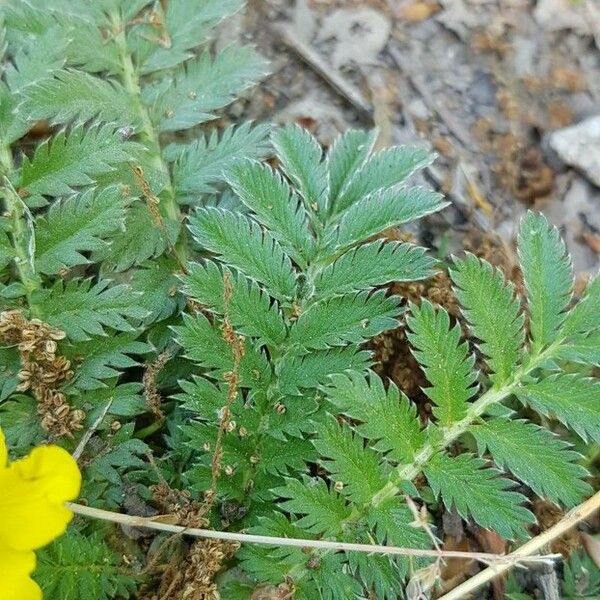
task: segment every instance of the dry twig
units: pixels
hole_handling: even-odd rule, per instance
[[[437,600],[458,600],[464,598],[473,591],[497,576],[507,571],[515,565],[515,560],[529,557],[549,546],[551,542],[560,537],[577,524],[590,516],[600,508],[600,491],[595,495],[568,513],[563,519],[510,554],[506,555],[507,559],[512,558],[514,562],[498,563],[487,568],[441,597]]]
[[[161,522],[161,516],[153,517],[144,517],[122,514],[68,502],[66,506],[76,514],[87,517],[127,525],[133,527],[139,527],[209,539],[218,539],[243,543],[252,543],[264,545],[309,548],[338,551],[353,551],[371,554],[380,554],[444,559],[449,558],[464,558],[494,565],[495,569],[507,569],[518,564],[547,562],[561,557],[560,555],[552,554],[540,556],[518,556],[514,553],[507,555],[473,552],[415,549],[381,545],[348,543],[322,540],[288,538],[239,533],[187,527]]]

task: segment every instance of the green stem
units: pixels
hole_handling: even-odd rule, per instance
[[[27,232],[28,224],[26,220],[28,216],[28,208],[19,196],[9,180],[9,174],[15,170],[11,151],[8,145],[0,144],[0,171],[3,182],[2,189],[7,214],[11,222],[11,234],[15,256],[14,261],[19,278],[23,284],[30,312],[33,316],[40,317],[40,311],[33,301],[33,295],[41,287],[40,277],[36,274],[29,240],[33,238],[33,232]]]
[[[115,12],[111,17],[114,38],[122,67],[122,84],[134,103],[140,122],[139,137],[149,151],[149,159],[151,166],[164,176],[166,193],[163,198],[166,216],[171,220],[181,222],[182,218],[176,198],[168,166],[162,156],[159,135],[152,122],[148,109],[141,100],[141,90],[140,79],[133,63],[132,55],[127,44],[125,25],[119,13]],[[185,236],[180,235],[176,246],[178,259],[184,263],[187,254],[185,240]]]
[[[521,382],[552,357],[561,344],[562,340],[550,345],[547,349],[531,359],[528,363],[517,369],[512,379],[499,389],[491,388],[470,406],[465,417],[456,423],[441,429],[441,435],[427,442],[414,458],[413,462],[407,465],[400,465],[394,474],[382,489],[373,496],[370,503],[365,504],[356,514],[352,516],[352,521],[360,517],[371,507],[377,507],[387,500],[395,496],[400,490],[401,483],[405,481],[411,481],[420,474],[425,464],[436,454],[453,443],[461,436],[479,419],[483,416],[492,405],[502,402],[512,394]]]

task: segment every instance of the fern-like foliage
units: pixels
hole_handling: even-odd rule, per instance
[[[27,453],[30,445],[52,440],[73,452],[86,430],[95,432],[85,445],[82,499],[95,506],[120,510],[139,495],[148,499],[157,476],[148,466],[146,436],[176,429],[181,415],[166,398],[191,368],[176,347],[170,325],[180,325],[185,302],[178,275],[201,256],[184,224],[191,204],[200,205],[227,187],[224,171],[243,158],[262,159],[269,151],[268,126],[248,123],[230,127],[222,133],[206,124],[201,133],[193,127],[221,117],[220,112],[267,73],[267,63],[252,47],[230,46],[218,52],[213,44],[214,26],[243,7],[242,0],[175,0],[165,3],[142,0],[9,0],[0,6],[0,305],[1,318],[14,319],[19,327],[0,334],[0,425],[19,456]],[[121,544],[116,555],[108,546],[114,542],[109,531],[91,526],[84,536],[74,531],[42,555],[38,575],[48,600],[122,598],[133,595],[138,581],[120,564]],[[247,304],[268,300],[256,283],[239,277],[237,301],[242,312]],[[283,335],[267,306],[265,339],[274,340]],[[248,376],[263,368],[257,351]],[[284,279],[282,293],[291,294],[293,283]],[[307,452],[299,452],[295,466],[300,469]],[[273,467],[277,473],[286,471],[282,463]],[[168,466],[181,470],[174,457]],[[175,145],[171,131],[180,134]]]
[[[294,517],[291,526],[309,536],[340,537],[355,541],[366,540],[367,532],[351,527],[352,503],[368,502],[391,476],[391,465],[380,462],[380,452],[409,462],[425,440],[414,411],[394,386],[387,391],[378,378],[361,386],[371,359],[360,343],[396,325],[404,310],[399,299],[376,289],[393,280],[423,279],[431,274],[435,262],[422,249],[407,243],[368,240],[387,229],[444,207],[440,195],[407,186],[400,173],[381,188],[381,156],[369,157],[372,134],[349,132],[326,155],[313,137],[296,126],[275,131],[272,138],[283,173],[254,160],[239,161],[228,170],[225,178],[248,212],[240,216],[221,208],[201,208],[191,217],[189,228],[199,246],[211,252],[215,259],[192,265],[183,279],[187,293],[212,314],[210,320],[200,313],[175,330],[187,356],[201,365],[212,382],[198,378],[185,384],[178,400],[196,413],[198,422],[185,426],[190,444],[201,457],[189,477],[199,489],[211,485],[212,459],[229,386],[221,379],[233,370],[240,389],[231,403],[228,433],[222,436],[220,475],[216,491],[218,497],[229,498],[247,507],[243,523],[267,531],[257,520],[267,499],[281,496],[280,508]],[[379,561],[376,569],[359,560],[350,563],[335,557],[336,577],[329,573],[331,557],[324,557],[315,573],[302,569],[307,594],[316,589],[327,597],[360,589],[359,579],[378,587],[398,578],[393,573],[403,561]],[[333,383],[339,391],[339,412],[361,423],[353,434],[324,413],[322,388]],[[330,186],[333,177],[338,188],[344,167],[348,187],[359,176],[361,192],[345,207],[336,206],[336,192]],[[341,494],[322,478],[310,479],[307,465],[321,457],[342,490]],[[425,534],[399,523],[393,536],[396,543],[426,544]],[[246,549],[241,559],[252,573],[267,559],[264,550]],[[363,170],[350,171],[340,163],[359,160],[337,156],[341,150],[361,153],[366,143]],[[403,149],[389,153],[410,165],[425,163],[420,150]],[[244,353],[235,361],[231,338],[223,338],[228,325],[244,338]],[[372,209],[382,196],[386,199],[386,215],[378,221]],[[299,556],[288,552],[276,577],[285,577],[287,562]],[[376,439],[374,449],[365,448],[365,439]],[[366,224],[344,233],[353,221]]]
[[[357,245],[336,244],[345,216],[368,204],[361,197],[337,215],[330,185],[308,180],[318,171],[295,165],[299,147],[306,143],[308,165],[323,160],[303,133],[294,138],[291,128],[276,143],[289,155],[281,161],[295,184],[305,180],[297,199],[271,169],[255,166],[257,198],[252,199],[250,184],[236,187],[251,210],[247,218],[262,223],[264,236],[306,211],[299,225],[314,238],[314,253],[287,259],[295,278],[295,294],[285,297],[263,277],[252,285],[251,265],[236,261],[229,266],[224,248],[210,247],[221,256],[222,266],[197,265],[186,279],[188,292],[207,305],[217,318],[227,318],[244,336],[257,338],[263,369],[252,383],[246,360],[258,364],[256,354],[243,355],[240,365],[241,393],[232,406],[232,419],[250,433],[241,437],[237,429],[223,438],[223,467],[234,467],[232,476],[223,475],[216,493],[232,496],[249,508],[243,523],[264,534],[357,541],[372,541],[419,548],[429,544],[424,530],[415,527],[403,494],[419,498],[436,498],[459,515],[510,540],[526,538],[535,519],[523,489],[569,508],[592,492],[578,453],[549,427],[553,421],[587,439],[597,440],[600,423],[597,381],[580,374],[561,371],[573,357],[585,364],[585,343],[590,352],[600,323],[591,318],[599,287],[594,279],[583,299],[571,309],[565,308],[571,292],[570,260],[557,233],[543,217],[529,212],[522,222],[518,243],[526,285],[526,299],[519,298],[499,270],[469,254],[453,260],[450,271],[472,341],[446,311],[426,301],[408,305],[407,337],[430,385],[424,390],[433,403],[433,419],[424,425],[412,400],[368,369],[370,364],[352,352],[361,341],[389,327],[403,310],[396,301],[368,288],[420,263],[425,277],[433,265],[415,250],[357,237]],[[364,561],[350,553],[339,556],[336,579],[323,579],[331,553],[316,551],[309,567],[305,555],[273,549],[244,548],[240,554],[243,566],[256,579],[279,583],[292,576],[297,590],[333,597],[360,584],[363,596],[387,584],[401,586],[397,575],[411,570],[404,559]],[[227,401],[225,387],[210,408],[202,402],[202,393],[188,385],[180,398],[199,413],[201,424],[187,427],[191,442],[211,448],[192,477],[208,484],[211,451],[218,424],[214,409]],[[275,415],[283,418],[284,458],[291,444],[286,470],[267,452]],[[254,523],[252,512],[271,496],[289,523],[275,519]],[[236,289],[243,274],[249,278],[243,285],[244,298],[257,285],[256,301],[238,304]],[[282,267],[282,249],[270,241],[271,261],[261,268]],[[348,146],[352,138],[363,145],[367,138],[353,132],[333,146],[332,152]],[[402,193],[408,204],[426,192],[405,187]],[[326,203],[302,201],[309,190],[327,196]],[[371,260],[374,255],[391,262],[363,269],[361,258]],[[213,230],[204,211],[191,225]],[[303,427],[292,427],[298,405],[306,418]],[[551,275],[558,269],[569,282],[568,290]],[[192,353],[191,340],[182,328],[180,342]],[[516,415],[516,398],[532,410]],[[229,293],[217,281],[219,274],[234,287]],[[377,197],[390,198],[395,191],[375,190]],[[290,253],[302,247],[287,235]],[[298,452],[305,453],[305,466],[297,466]],[[349,264],[355,264],[356,279],[352,283]],[[316,459],[320,467],[306,471]],[[226,222],[213,213],[221,228]],[[362,156],[365,170],[371,159]],[[516,491],[517,480],[527,487]],[[288,212],[276,204],[286,201]],[[277,471],[281,478],[264,477]],[[233,366],[230,358],[221,372]],[[266,565],[277,562],[277,572]],[[273,209],[263,216],[265,204]],[[271,176],[272,187],[262,180]]]
[[[116,597],[129,598],[136,589],[136,580],[121,562],[121,557],[104,542],[100,534],[84,535],[72,527],[68,533],[40,553],[36,577],[46,596],[66,600],[78,600],[84,597],[102,600],[110,600]]]

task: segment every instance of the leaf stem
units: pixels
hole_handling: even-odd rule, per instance
[[[35,270],[34,260],[35,240],[31,216],[27,207],[10,182],[9,175],[14,169],[12,154],[9,146],[5,144],[0,144],[0,173],[2,177],[2,190],[5,203],[6,211],[11,221],[11,234],[15,256],[14,261],[19,278],[23,284],[30,312],[34,316],[39,316],[39,310],[33,301],[33,295],[41,287],[41,281]]]
[[[120,60],[122,69],[121,79],[124,87],[134,103],[140,120],[140,137],[149,151],[151,165],[164,176],[166,196],[164,198],[165,213],[168,218],[179,223],[183,220],[177,203],[169,169],[167,164],[163,159],[159,136],[152,122],[148,109],[141,100],[141,90],[140,79],[133,62],[132,55],[127,44],[125,25],[119,13],[115,11],[111,16],[113,34]],[[180,235],[177,244],[177,250],[178,258],[185,260],[186,255],[185,236]]]
[[[458,422],[440,429],[442,435],[429,440],[417,454],[412,463],[405,465],[400,465],[395,473],[384,487],[371,499],[370,506],[377,507],[397,494],[403,481],[411,481],[419,475],[424,465],[436,454],[454,442],[467,431],[469,427],[487,411],[489,407],[502,401],[512,394],[523,380],[552,357],[563,341],[559,340],[516,370],[512,378],[504,385],[498,389],[493,387],[488,390],[476,401],[471,404],[464,418]],[[365,505],[364,510],[368,509],[370,505]]]

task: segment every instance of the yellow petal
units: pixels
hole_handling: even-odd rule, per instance
[[[20,478],[35,485],[42,490],[48,500],[61,503],[75,499],[79,494],[81,483],[81,475],[76,462],[67,451],[57,446],[41,446],[33,449],[28,456],[11,464],[10,468],[16,470]]]
[[[35,554],[31,551],[15,551],[0,544],[0,600],[42,600],[42,593],[38,585],[29,577],[35,567]]]
[[[4,434],[0,427],[0,470],[6,467],[8,460],[8,454]]]
[[[65,501],[75,499],[80,489],[81,476],[75,462],[67,452],[60,448],[52,446],[35,448],[28,457],[10,464],[8,469],[0,470],[0,516],[0,543],[17,550],[32,550],[42,547],[64,532],[73,515],[64,505]]]

